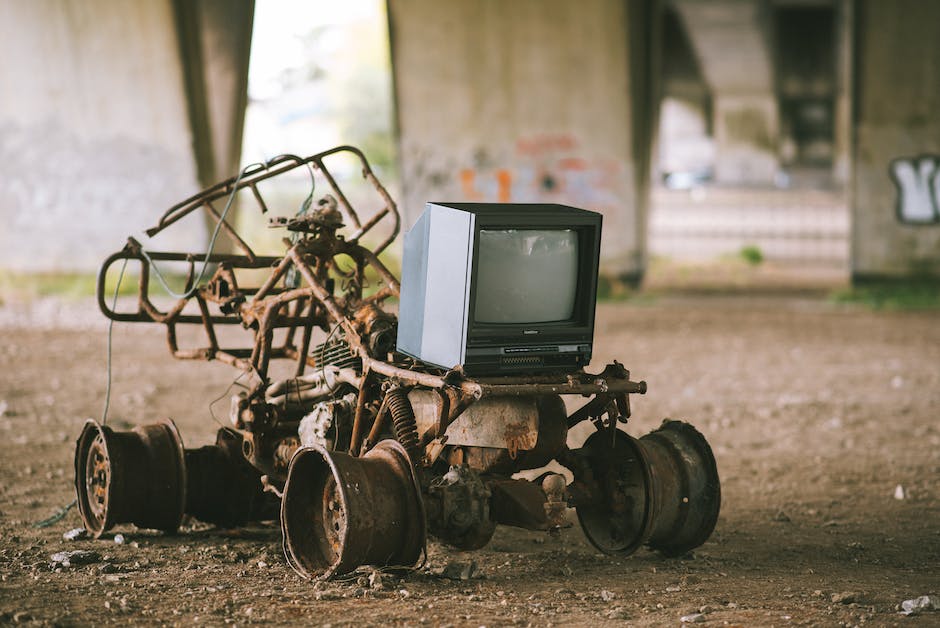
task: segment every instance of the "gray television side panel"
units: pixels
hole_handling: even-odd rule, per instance
[[[427,249],[430,220],[428,211],[422,214],[414,225],[404,236],[402,276],[400,286],[400,299],[397,344],[397,350],[414,357],[420,357],[422,346],[422,331],[424,322],[427,268],[428,262]]]
[[[450,368],[463,364],[466,341],[468,278],[471,271],[470,263],[474,221],[474,214],[429,203],[426,212],[430,220],[428,236],[426,287],[424,302],[424,321],[420,355],[415,356],[426,362],[445,368]]]

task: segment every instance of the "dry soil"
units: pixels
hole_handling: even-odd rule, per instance
[[[722,513],[713,537],[688,557],[669,560],[644,550],[622,559],[596,553],[575,525],[556,538],[502,527],[485,550],[459,554],[432,543],[426,567],[402,578],[383,575],[380,587],[371,587],[367,568],[340,582],[303,582],[281,557],[279,530],[271,524],[227,532],[196,524],[171,537],[127,527],[119,529],[125,540],[65,541],[62,533],[81,524],[75,510],[47,529],[31,526],[72,499],[72,448],[85,418],[100,416],[106,383],[106,328],[87,302],[44,301],[0,307],[0,580],[0,623],[77,624],[170,624],[497,625],[679,625],[683,616],[708,626],[867,625],[940,625],[940,611],[904,618],[896,607],[904,600],[940,591],[940,315],[933,313],[886,313],[798,298],[670,298],[644,304],[604,304],[599,307],[595,366],[617,358],[650,386],[647,395],[633,398],[633,416],[626,430],[639,437],[666,417],[687,419],[707,436],[717,457],[723,492]],[[166,351],[160,328],[117,324],[114,333],[114,367],[111,424],[122,428],[167,416],[175,419],[189,448],[211,442],[216,428],[208,403],[222,396],[235,374],[224,364],[175,362]],[[75,548],[96,551],[101,558],[89,565],[51,568],[50,555]],[[476,562],[480,577],[454,581],[435,575],[449,562]],[[227,401],[216,403],[216,414],[225,415]]]

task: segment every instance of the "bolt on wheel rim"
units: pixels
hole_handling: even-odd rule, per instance
[[[323,495],[324,506],[322,523],[324,531],[325,550],[335,559],[342,553],[346,527],[346,513],[341,492],[334,478],[330,477],[325,485]]]

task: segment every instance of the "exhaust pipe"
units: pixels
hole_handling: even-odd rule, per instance
[[[411,567],[419,560],[426,544],[425,514],[417,478],[407,453],[399,442],[389,439],[380,442],[362,457],[355,457],[316,445],[298,450],[291,461],[281,503],[281,523],[286,555],[294,570],[305,578],[325,579],[350,572],[362,565]]]
[[[620,431],[601,430],[591,435],[580,451],[594,477],[585,483],[593,487],[592,498],[577,506],[578,517],[587,538],[596,548],[607,554],[628,555],[644,544],[668,556],[679,556],[699,546],[709,538],[716,524],[720,508],[720,485],[714,456],[705,438],[692,426],[684,422],[665,420],[660,428],[638,439]]]

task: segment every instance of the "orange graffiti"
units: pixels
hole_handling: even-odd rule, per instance
[[[511,201],[512,173],[507,170],[500,169],[496,171],[496,176],[498,187],[498,202],[507,203]]]
[[[464,169],[460,171],[460,178],[463,196],[467,200],[479,200],[483,197],[475,188],[475,172],[470,169]]]

